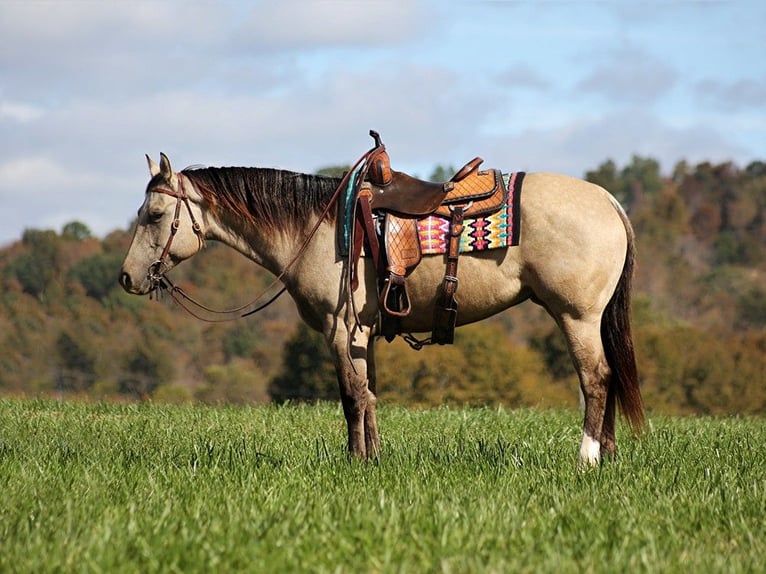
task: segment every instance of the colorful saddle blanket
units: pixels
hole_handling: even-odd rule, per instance
[[[519,204],[524,172],[502,174],[508,191],[505,207],[496,212],[485,217],[469,218],[464,219],[464,229],[460,239],[460,253],[515,246],[520,242],[520,213]],[[444,254],[448,250],[449,220],[437,215],[431,215],[418,220],[417,227],[422,254]]]

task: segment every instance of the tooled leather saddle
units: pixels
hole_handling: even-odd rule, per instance
[[[364,168],[355,190],[350,258],[351,289],[358,287],[357,262],[365,246],[377,270],[383,335],[390,341],[401,332],[399,325],[400,319],[411,314],[411,304],[407,289],[406,278],[420,262],[422,256],[416,222],[421,218],[436,215],[449,221],[448,230],[445,274],[440,295],[435,307],[432,334],[425,344],[449,344],[453,343],[457,314],[457,269],[464,218],[488,216],[506,205],[508,191],[500,171],[495,169],[479,170],[483,160],[477,157],[466,164],[448,182],[438,183],[423,181],[391,168],[389,157],[378,133],[371,129],[370,134],[375,139],[375,147],[368,152]]]

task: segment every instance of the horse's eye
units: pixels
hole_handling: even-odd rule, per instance
[[[148,214],[148,218],[151,223],[158,223],[162,218],[164,214],[165,213],[161,211],[159,212],[151,212]]]

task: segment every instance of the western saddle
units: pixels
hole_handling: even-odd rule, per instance
[[[428,182],[391,169],[389,157],[378,133],[370,130],[376,146],[367,153],[355,185],[355,205],[351,227],[350,282],[352,291],[358,287],[357,264],[364,245],[371,256],[378,275],[383,335],[390,341],[401,332],[399,321],[411,313],[411,303],[407,292],[406,277],[420,263],[422,255],[417,227],[417,220],[434,215],[449,221],[446,255],[446,268],[441,292],[435,308],[431,338],[424,341],[407,340],[417,349],[425,344],[449,344],[453,343],[457,314],[457,267],[464,219],[486,216],[500,210],[506,203],[508,192],[500,170],[479,170],[483,158],[476,157],[459,170],[449,181],[441,183]]]

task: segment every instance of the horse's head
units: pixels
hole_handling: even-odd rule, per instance
[[[203,247],[204,233],[198,222],[203,219],[196,192],[184,174],[174,172],[167,157],[162,153],[159,166],[147,155],[150,172],[152,177],[147,187],[145,199],[138,212],[137,223],[133,239],[121,269],[119,281],[125,290],[134,294],[148,294],[161,284],[163,275],[179,263],[195,254]]]

